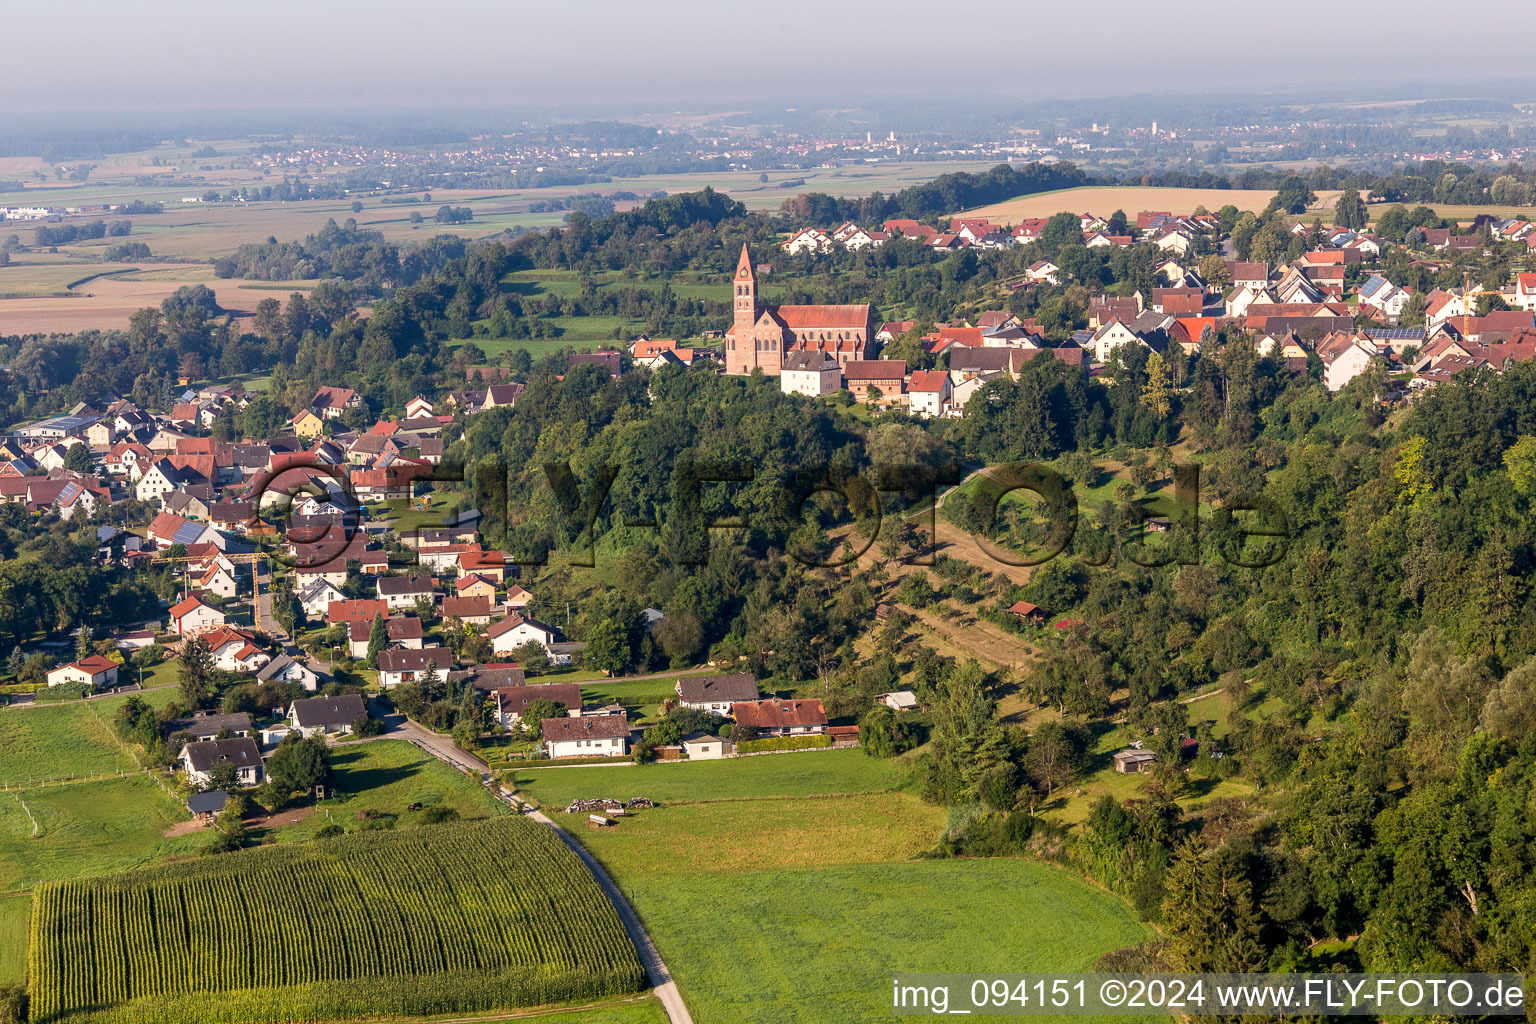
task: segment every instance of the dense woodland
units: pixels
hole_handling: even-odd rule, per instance
[[[1536,946],[1528,912],[1536,902],[1536,631],[1536,535],[1525,518],[1536,495],[1536,366],[1457,377],[1406,410],[1382,410],[1376,370],[1331,397],[1312,373],[1294,374],[1238,343],[1189,359],[1132,355],[1103,378],[1085,379],[1046,359],[982,390],[962,420],[924,423],[781,394],[773,382],[672,368],[611,379],[597,367],[521,356],[512,367],[528,389],[516,405],[456,422],[449,457],[469,468],[458,499],[484,509],[488,539],[527,560],[554,549],[533,606],[613,670],[691,663],[703,654],[742,655],[759,676],[824,699],[833,716],[866,718],[872,752],[894,754],[918,744],[923,795],[955,810],[936,854],[1018,852],[1066,861],[1122,895],[1169,936],[1163,962],[1194,970],[1356,964],[1372,969],[1530,969]],[[327,383],[358,388],[378,416],[463,378],[474,350],[450,345],[493,318],[538,319],[501,281],[519,267],[724,274],[743,240],[771,260],[787,294],[817,301],[868,300],[937,317],[998,302],[995,285],[1042,251],[1079,262],[1103,287],[1125,290],[1150,272],[1135,251],[1088,255],[1064,230],[1031,251],[940,255],[899,241],[872,253],[785,261],[773,246],[773,221],[707,191],[595,220],[576,212],[565,231],[472,247],[391,291],[364,321],[350,315],[355,294],[335,283],[281,313],[269,306],[249,329],[222,316],[206,290],[190,289],[121,331],[8,341],[3,402],[13,415],[64,407],[112,388],[164,409],[173,375],[272,370],[271,390],[226,430],[260,437]],[[903,572],[895,600],[915,608],[941,599],[976,604],[990,617],[1020,597],[1084,626],[1035,634],[1043,657],[1020,679],[992,677],[976,663],[953,664],[889,623],[876,630],[874,655],[858,652],[895,567],[927,543],[915,524],[892,516],[952,466],[1045,461],[1079,489],[1097,484],[1106,455],[1130,467],[1108,506],[1082,508],[1076,537],[1021,588],[957,559]],[[60,539],[15,532],[15,543],[62,550],[0,567],[17,618],[68,624],[154,590],[89,568]],[[1163,758],[1131,802],[1101,801],[1085,824],[1065,831],[1037,812],[1090,766],[1093,741],[1120,714]],[[962,493],[944,505],[949,520],[1006,548],[1038,547],[1048,529],[1015,504],[995,515]],[[1153,497],[1178,460],[1200,462],[1203,512],[1198,540],[1180,511]],[[1241,539],[1231,508],[1257,493],[1283,512],[1290,536],[1280,543]],[[916,472],[889,495],[874,568],[841,564],[875,531],[869,479],[900,466]],[[1082,283],[1027,294],[1016,307],[1070,328],[1087,303]],[[919,730],[871,707],[903,675],[931,711]],[[1208,778],[1245,781],[1254,791],[1186,815],[1175,801]],[[1015,690],[1056,712],[1029,729],[1001,720],[996,701]],[[1180,527],[1154,542],[1140,531],[1145,514],[1170,515]],[[1355,938],[1329,961],[1308,949],[1315,940]],[[572,562],[587,556],[609,586],[593,587]],[[1190,708],[1177,700],[1216,686],[1223,694]],[[724,310],[676,305],[694,315],[723,325]],[[823,482],[848,494],[794,500]],[[744,527],[704,529],[708,517],[739,517]],[[642,627],[645,606],[667,613],[654,632]],[[1255,219],[1254,235],[1274,230],[1274,215]],[[1182,767],[1185,735],[1200,744]]]

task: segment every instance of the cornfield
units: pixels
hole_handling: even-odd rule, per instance
[[[371,833],[148,868],[101,878],[49,883],[35,891],[30,952],[32,1021],[71,1019],[142,1024],[306,1021],[391,1014],[431,1015],[604,997],[641,988],[645,973],[618,916],[587,868],[551,831],[518,817]]]

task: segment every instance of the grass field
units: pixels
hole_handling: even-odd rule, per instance
[[[877,793],[834,798],[741,800],[668,806],[641,810],[610,828],[582,833],[582,843],[627,882],[640,877],[715,872],[787,871],[847,864],[907,861],[934,847],[945,824],[946,812],[907,793]],[[581,820],[555,814],[556,823]]]
[[[31,899],[26,896],[0,897],[0,986],[22,983],[26,976],[26,959],[31,908]]]
[[[331,822],[350,829],[359,826],[358,812],[367,810],[397,817],[400,826],[412,825],[422,813],[406,811],[410,805],[420,803],[423,809],[439,805],[451,807],[465,820],[510,814],[509,809],[469,778],[403,740],[376,740],[363,743],[341,745],[332,750],[334,796],[321,803],[315,813],[301,823],[280,828],[279,839],[285,842],[309,838],[320,827]]]
[[[173,855],[193,852],[206,843],[206,838],[197,835],[168,839],[160,834],[169,826],[188,817],[181,804],[159,788],[152,780],[141,774],[117,780],[48,787],[0,794],[0,894],[25,891],[45,881],[74,878],[137,866]]]
[[[272,847],[39,888],[34,899],[29,972],[33,1019],[42,1021],[85,1010],[104,1010],[112,1020],[221,1022],[298,1020],[483,1011],[507,1007],[596,1000],[638,990],[644,971],[615,910],[580,860],[547,827],[512,816],[494,822],[460,823],[340,838],[298,847]]]
[[[1106,218],[1117,209],[1124,211],[1133,224],[1137,212],[1145,210],[1159,210],[1187,216],[1202,205],[1212,212],[1229,203],[1241,210],[1262,211],[1274,195],[1272,190],[1235,190],[1151,187],[1112,186],[1075,188],[1021,197],[967,211],[962,216],[985,218],[1005,224],[1015,224],[1027,218],[1047,218],[1058,212],[1091,213]],[[1319,194],[1319,203],[1333,203],[1337,193]]]
[[[941,861],[875,864],[797,871],[681,873],[638,877],[624,882],[699,1024],[788,1024],[833,1021],[875,1022],[897,1019],[888,1012],[892,974],[899,972],[1086,971],[1100,954],[1144,941],[1150,933],[1123,903],[1058,869],[1020,860]]]
[[[868,757],[861,748],[776,754],[709,761],[660,763],[648,765],[551,768],[517,771],[503,781],[547,807],[565,807],[572,799],[607,797],[626,800],[639,795],[660,803],[877,792],[901,787],[909,770],[899,761]]]
[[[116,708],[99,708],[83,702],[0,710],[0,785],[12,787],[48,780],[94,776],[137,769],[137,764],[102,721],[109,721]]]

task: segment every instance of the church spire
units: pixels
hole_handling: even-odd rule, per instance
[[[749,280],[753,278],[752,266],[747,244],[743,243],[735,277],[738,281],[743,280]]]

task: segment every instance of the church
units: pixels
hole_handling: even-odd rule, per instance
[[[755,272],[745,244],[733,279],[734,323],[725,336],[727,373],[746,375],[759,368],[766,374],[779,375],[786,355],[792,352],[823,353],[831,356],[844,368],[851,362],[875,357],[873,311],[871,305],[794,305],[768,306],[757,303]]]

